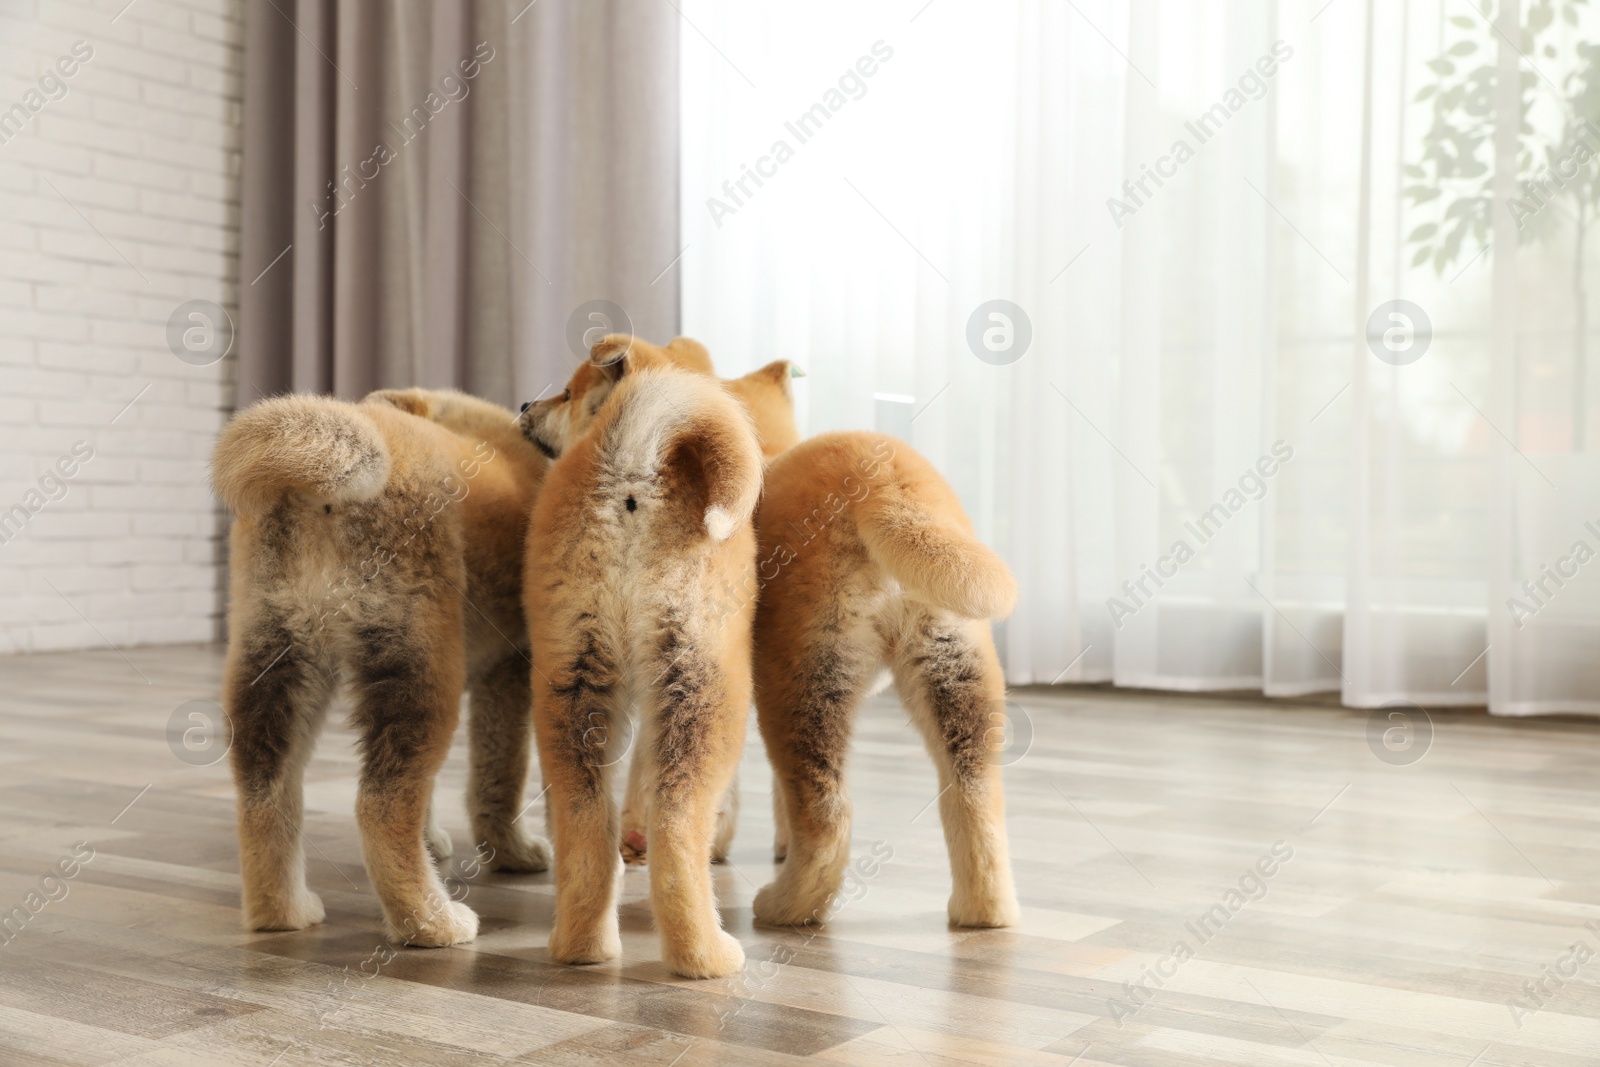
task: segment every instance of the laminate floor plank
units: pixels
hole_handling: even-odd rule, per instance
[[[465,740],[459,736],[439,780],[438,813],[457,850],[440,870],[482,920],[476,942],[446,950],[390,949],[363,865],[353,812],[359,753],[338,709],[307,771],[307,876],[327,907],[327,922],[306,931],[268,935],[240,930],[233,793],[225,761],[182,760],[168,730],[185,701],[218,699],[223,649],[199,645],[0,658],[0,1064],[124,1065],[487,1064],[791,1067],[796,1064],[1021,1067],[1479,1067],[1600,1065],[1600,724],[1572,719],[1505,720],[1465,711],[1436,712],[1427,754],[1406,766],[1380,760],[1367,742],[1369,714],[1318,701],[1270,702],[1248,695],[1181,696],[1093,689],[1017,689],[1006,779],[1009,831],[1023,920],[1014,930],[952,931],[944,921],[949,879],[933,769],[903,711],[885,696],[862,709],[850,766],[855,864],[837,915],[821,930],[761,928],[749,911],[754,893],[772,877],[771,776],[754,733],[741,770],[743,805],[730,863],[712,868],[725,925],[746,947],[745,974],[708,983],[676,979],[660,962],[644,870],[623,875],[621,959],[587,969],[554,966],[545,952],[554,902],[552,877],[471,870],[465,809]],[[61,884],[50,873],[82,841],[95,853]],[[539,827],[545,811],[533,781],[527,818]]]

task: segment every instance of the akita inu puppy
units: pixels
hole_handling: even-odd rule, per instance
[[[520,553],[521,531],[546,464],[517,432],[511,413],[461,394],[394,394],[359,405],[316,396],[286,396],[260,402],[237,415],[220,434],[212,462],[216,492],[237,515],[231,534],[230,641],[223,692],[234,735],[230,752],[237,790],[245,926],[257,930],[299,929],[323,919],[324,907],[304,882],[302,773],[340,681],[352,688],[364,756],[357,806],[365,859],[391,938],[426,947],[459,943],[475,937],[478,919],[468,907],[450,900],[423,845],[434,780],[456,727],[463,683],[472,684],[473,830],[494,849],[496,865],[544,869],[549,847],[517,826],[527,755],[517,764],[516,736],[525,736],[528,665],[520,600],[520,570],[506,563]],[[411,415],[400,407],[425,408],[438,422]]]
[[[497,478],[483,486],[494,490],[493,497],[464,512],[468,572],[466,634],[469,704],[469,782],[465,797],[476,849],[491,869],[534,873],[547,869],[550,857],[548,842],[523,830],[519,819],[531,756],[532,734],[528,716],[531,658],[523,612],[521,580],[528,517],[548,461],[522,437],[515,415],[504,407],[458,391],[414,389],[374,391],[363,402],[381,401],[438,424],[474,442],[483,442],[509,464],[513,479]],[[427,841],[436,858],[451,855],[450,837],[434,822],[431,811]]]
[[[803,369],[787,360],[777,360],[739,378],[724,380],[725,387],[737,397],[750,412],[764,456],[769,461],[799,442],[801,437],[795,420],[792,379],[805,376]]]
[[[739,378],[723,380],[723,385],[749,409],[763,456],[770,460],[800,440],[795,418],[791,379],[804,376],[804,371],[787,360],[778,360]],[[644,787],[643,760],[631,761],[622,812],[622,855],[627,865],[643,865],[647,849],[646,825],[648,797]],[[740,796],[737,773],[719,805],[712,851],[713,862],[725,862],[737,825]],[[667,347],[669,356],[685,343],[692,345],[693,359],[674,356],[680,366],[713,375],[710,358],[703,345],[680,337]],[[753,587],[743,593],[753,598],[756,591]]]
[[[610,791],[608,745],[636,704],[639,708],[633,757],[642,761],[652,848],[651,900],[665,962],[686,977],[720,977],[741,968],[744,954],[737,940],[721,930],[708,866],[717,807],[741,756],[750,691],[751,600],[728,607],[708,590],[753,585],[755,538],[751,520],[760,492],[763,460],[747,412],[713,377],[684,370],[662,350],[616,334],[597,343],[562,395],[528,405],[519,421],[530,442],[554,459],[535,507],[528,542],[524,587],[534,653],[533,716],[555,852],[556,900],[549,955],[564,963],[594,963],[620,954],[617,905],[620,870],[618,810]]]
[[[753,901],[758,920],[785,925],[825,921],[849,858],[852,813],[844,782],[854,714],[881,670],[886,666],[938,769],[939,803],[954,882],[948,916],[956,926],[1011,926],[1018,916],[1007,850],[1000,768],[993,758],[1003,727],[1005,685],[987,621],[1010,613],[1017,587],[1002,559],[977,540],[954,492],[931,465],[903,442],[874,432],[826,433],[796,445],[769,465],[757,518],[760,593],[755,630],[754,672],[759,726],[774,773],[780,873]]]

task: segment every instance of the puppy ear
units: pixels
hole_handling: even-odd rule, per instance
[[[789,360],[777,360],[761,368],[755,373],[770,380],[776,386],[787,396],[792,395],[791,378],[805,377],[805,372]]]
[[[666,348],[676,364],[683,369],[714,376],[714,369],[709,352],[703,344],[693,339],[679,336],[667,344]]]
[[[793,378],[806,377],[805,372],[789,360],[777,360],[762,367],[758,373],[764,374],[781,383]]]
[[[636,340],[633,336],[625,334],[610,334],[602,338],[592,346],[588,361],[614,382],[626,374],[634,356]]]

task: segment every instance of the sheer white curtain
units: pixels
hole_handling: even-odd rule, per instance
[[[682,45],[683,330],[706,339],[726,373],[785,357],[803,364],[802,425],[809,430],[875,426],[905,436],[953,481],[983,535],[1011,561],[1024,595],[1001,634],[1012,683],[1090,681],[1188,690],[1254,687],[1279,695],[1338,690],[1347,704],[1487,704],[1498,713],[1600,712],[1600,557],[1600,472],[1594,458],[1593,376],[1581,373],[1597,266],[1585,235],[1597,186],[1581,119],[1600,120],[1600,79],[1586,80],[1600,20],[1576,0],[1491,12],[1498,28],[1464,0],[1282,0],[912,0],[891,4],[758,5],[685,0]]]

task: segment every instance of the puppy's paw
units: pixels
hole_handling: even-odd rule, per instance
[[[688,948],[676,948],[663,942],[663,957],[672,972],[683,977],[697,979],[719,978],[738,972],[743,968],[745,957],[742,947],[736,938],[724,931],[718,929],[706,943]]]
[[[582,930],[573,929],[573,924],[564,924],[558,916],[551,933],[548,950],[552,961],[567,964],[593,964],[605,962],[619,957],[621,953],[620,933],[614,913],[600,922],[597,928]]]
[[[953,926],[971,928],[994,928],[1015,926],[1019,919],[1019,909],[1014,896],[1008,893],[987,894],[952,894],[948,908],[950,922]]]
[[[620,850],[624,863],[629,866],[642,866],[646,864],[647,840],[643,832],[636,830],[628,830],[624,832]]]
[[[443,908],[433,911],[426,916],[416,915],[409,916],[397,926],[391,925],[389,931],[391,939],[416,947],[446,947],[471,941],[478,935],[479,918],[472,909],[460,902],[446,901]]]
[[[503,834],[485,843],[493,853],[489,864],[494,870],[524,873],[535,873],[547,870],[550,866],[552,858],[551,846],[545,839],[530,835],[518,828],[509,835]]]
[[[826,920],[827,900],[826,895],[818,896],[795,893],[781,878],[758,891],[753,901],[753,911],[757,920],[768,925],[795,926],[820,924]]]
[[[429,852],[437,862],[450,858],[453,851],[453,842],[448,832],[441,826],[430,820],[424,832],[424,841]]]
[[[246,902],[243,919],[245,929],[253,931],[290,931],[299,930],[324,922],[325,908],[319,896],[308,889],[303,889],[288,898],[264,898]]]

